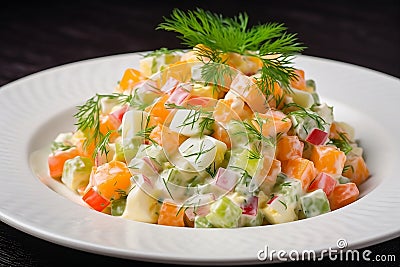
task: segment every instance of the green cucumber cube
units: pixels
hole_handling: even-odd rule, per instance
[[[325,193],[322,189],[319,189],[305,195],[300,198],[301,206],[305,216],[308,218],[316,216],[330,211],[330,207],[328,199]]]
[[[240,217],[242,213],[242,209],[236,204],[231,200],[225,196],[211,204],[210,209],[210,213],[206,217],[209,222],[216,227],[223,228],[231,228],[238,227],[238,222]]]

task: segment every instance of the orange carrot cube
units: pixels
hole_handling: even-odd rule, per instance
[[[302,157],[303,147],[304,149],[304,143],[301,142],[297,136],[289,136],[285,135],[280,137],[276,148],[276,158],[281,161],[285,161],[291,159]]]
[[[253,118],[252,122],[255,127],[259,130],[260,130],[260,126],[258,122],[258,121],[262,123],[262,127],[261,131],[264,136],[274,136],[279,133],[280,133],[284,134],[288,132],[292,125],[292,123],[290,119],[288,119],[284,113],[278,110],[269,110],[267,113],[263,114],[257,114],[257,117]]]
[[[297,76],[290,81],[290,85],[294,88],[305,91],[307,91],[307,89],[305,77],[304,71],[299,69],[297,69],[294,71]]]
[[[369,176],[369,171],[366,164],[364,160],[361,156],[355,156],[357,157],[352,157],[347,159],[344,166],[348,166],[344,172],[343,171],[343,176],[347,177],[348,178],[358,186],[359,185],[365,181]]]
[[[75,157],[78,156],[78,150],[75,148],[71,148],[71,149],[63,151],[57,151],[53,153],[48,156],[48,161],[49,173],[51,177],[57,179],[61,178],[65,161],[66,161]]]
[[[328,198],[330,205],[331,210],[334,210],[340,208],[349,204],[353,202],[357,199],[359,195],[359,191],[355,183],[348,183],[346,184],[340,184],[336,185],[336,186]]]
[[[164,201],[159,211],[158,224],[162,225],[175,226],[181,227],[185,226],[184,219],[184,208],[182,208],[171,202],[165,201]]]
[[[336,148],[332,146],[319,145],[317,146],[313,146],[311,154],[310,159],[314,164],[318,172],[324,172],[333,176],[341,175],[345,164],[346,158],[345,153]]]
[[[289,177],[297,179],[301,181],[303,190],[306,191],[312,181],[315,177],[316,175],[316,171],[313,162],[304,158],[298,157],[300,158],[290,159],[288,160],[283,162],[282,167],[282,172],[283,172]]]
[[[135,85],[146,78],[146,76],[139,71],[138,70],[129,68],[128,70],[127,68],[119,84],[120,90],[122,91],[126,90],[133,89],[134,84]]]

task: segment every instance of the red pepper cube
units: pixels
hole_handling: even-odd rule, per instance
[[[328,138],[328,133],[317,128],[314,128],[308,136],[307,135],[306,141],[314,145],[321,145],[325,144]]]
[[[328,197],[331,194],[335,187],[337,183],[337,181],[331,176],[323,172],[320,172],[314,180],[313,180],[308,188],[308,192],[314,191],[318,189],[322,189]]]
[[[244,204],[243,202],[241,206],[242,210],[242,214],[254,216],[256,216],[258,211],[258,197],[254,196],[251,196]]]
[[[82,198],[90,207],[97,211],[102,212],[110,203],[111,202],[100,195],[100,194],[93,189],[93,187],[88,190],[88,191]]]

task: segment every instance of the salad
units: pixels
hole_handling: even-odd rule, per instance
[[[249,27],[246,13],[229,19],[201,9],[184,12],[176,9],[157,28],[178,33],[184,44],[188,45],[188,50],[172,50],[164,48],[143,55],[138,68],[128,68],[109,94],[97,94],[76,108],[76,130],[58,134],[53,141],[48,159],[49,175],[80,195],[84,204],[96,211],[131,220],[162,225],[202,228],[232,228],[284,223],[317,216],[342,207],[356,201],[359,195],[358,186],[370,176],[363,154],[363,149],[358,145],[353,128],[346,123],[334,120],[333,107],[320,101],[315,81],[306,77],[306,71],[293,66],[292,59],[304,49],[294,34],[288,33],[282,24],[272,23]]]

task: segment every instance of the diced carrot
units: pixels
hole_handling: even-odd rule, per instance
[[[288,177],[295,178],[301,181],[303,190],[306,191],[308,188],[310,184],[315,177],[316,175],[316,171],[313,162],[304,158],[297,158],[293,159],[290,159],[286,161],[282,162],[282,172],[284,172]]]
[[[343,128],[337,123],[337,122],[333,121],[330,127],[329,138],[332,139],[341,139],[340,134],[344,134],[349,140],[350,138],[349,134],[345,132]]]
[[[318,172],[324,172],[333,176],[341,175],[345,164],[346,158],[346,154],[335,147],[323,145],[319,145],[317,146],[313,146],[310,158],[313,162]]]
[[[267,100],[270,107],[273,108],[282,108],[284,104],[283,98],[284,92],[283,90],[278,83],[274,83],[274,85],[272,88],[268,88],[266,94],[268,96]]]
[[[162,129],[163,125],[159,123],[151,132],[149,136],[149,138],[157,143],[161,146],[162,146]]]
[[[233,101],[233,99],[219,99],[215,107],[213,114],[214,119],[218,122],[222,124],[226,124],[227,123],[233,119],[235,120],[239,120],[239,116],[231,109],[231,104]]]
[[[355,183],[347,183],[345,184],[340,184],[336,185],[336,186],[328,198],[330,205],[331,210],[334,210],[340,208],[349,204],[353,202],[357,199],[359,195],[359,191]]]
[[[298,77],[294,77],[290,82],[290,85],[294,88],[301,90],[307,91],[307,89],[305,77],[304,71],[299,69],[297,69],[294,71],[297,76]]]
[[[125,163],[118,161],[112,161],[102,165],[98,167],[93,167],[89,183],[87,189],[88,190],[92,187],[96,187],[99,194],[103,197],[109,200],[114,199],[120,199],[122,191],[126,191],[130,187],[131,183],[130,177],[132,176],[129,170]]]
[[[112,143],[119,135],[117,131],[117,130],[121,123],[115,118],[113,116],[107,115],[100,115],[100,125],[99,129],[101,134],[105,135],[110,131],[112,131],[109,139]]]
[[[178,147],[188,138],[176,132],[170,130],[167,126],[163,125],[162,124],[160,136],[161,137],[161,141],[160,141],[164,151],[165,152],[167,157],[169,156],[173,156],[174,154],[178,152]]]
[[[87,143],[86,145],[85,140],[87,139],[82,138],[77,141],[76,146],[79,155],[88,158],[92,158],[95,148],[95,143],[93,142]]]
[[[59,179],[61,178],[65,161],[66,161],[75,157],[79,155],[78,151],[76,148],[72,148],[64,151],[56,151],[48,156],[48,161],[49,173],[52,178]]]
[[[303,150],[304,146],[304,143],[300,141],[298,137],[296,136],[290,136],[284,135],[279,138],[276,149],[276,158],[281,161],[285,161],[291,159],[302,157]]]
[[[292,124],[291,120],[286,118],[286,115],[282,112],[278,110],[270,110],[266,113],[264,114],[260,114],[254,115],[258,117],[253,118],[252,122],[255,127],[259,130],[260,130],[259,124],[257,120],[262,124],[262,134],[265,136],[274,136],[280,133],[284,134],[288,132],[291,128]]]
[[[169,95],[167,94],[163,96],[157,101],[157,102],[150,106],[145,109],[145,111],[149,113],[149,115],[150,119],[148,124],[147,127],[151,127],[156,125],[160,123],[161,124],[167,123],[171,111],[165,107],[165,104],[168,99]]]
[[[260,113],[266,113],[269,107],[265,96],[254,81],[253,79],[243,74],[239,73],[234,77],[230,86],[230,90],[231,90],[238,95],[245,101],[252,111]]]
[[[183,227],[185,226],[184,219],[184,208],[182,208],[171,202],[165,201],[164,201],[159,211],[158,224],[163,225],[174,226]]]
[[[138,70],[129,68],[130,69],[126,69],[122,78],[119,84],[119,91],[132,90],[135,85],[144,80],[147,78],[144,74],[139,71]]]
[[[359,185],[363,183],[369,176],[369,171],[366,164],[364,160],[361,156],[355,156],[353,157],[347,158],[346,163],[345,161],[345,166],[348,166],[343,173],[343,176],[347,177],[358,186]]]
[[[243,120],[252,116],[252,112],[248,106],[244,101],[239,98],[235,99],[220,99],[218,100],[214,109],[213,116],[215,120],[223,125],[233,120]]]
[[[214,123],[213,126],[213,132],[211,136],[222,142],[223,142],[228,146],[226,147],[231,148],[231,142],[230,137],[228,133],[225,128],[223,128],[220,124],[216,123]]]

